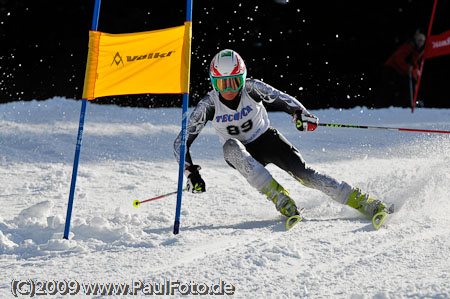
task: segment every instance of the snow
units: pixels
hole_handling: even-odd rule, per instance
[[[15,102],[0,105],[0,264],[0,298],[10,298],[13,280],[99,282],[163,282],[167,280],[210,285],[221,281],[234,286],[235,298],[393,298],[412,297],[445,298],[450,296],[450,200],[450,135],[373,130],[319,127],[315,132],[301,133],[295,129],[287,114],[270,111],[271,121],[301,152],[312,167],[357,186],[379,198],[396,205],[398,211],[385,229],[373,230],[369,221],[352,209],[334,202],[324,194],[301,185],[281,170],[271,165],[267,168],[291,194],[299,206],[305,207],[306,219],[290,231],[285,232],[283,217],[276,212],[274,206],[248,185],[240,175],[224,162],[220,141],[211,125],[207,126],[191,148],[194,161],[202,166],[202,175],[208,187],[205,194],[183,194],[180,235],[172,235],[176,203],[174,195],[134,207],[132,203],[176,190],[178,167],[172,152],[172,144],[181,127],[181,108],[147,109],[88,104],[72,219],[70,240],[62,239],[64,228],[81,103],[70,99],[53,98],[45,101]],[[450,109],[419,109],[412,115],[408,109],[392,108],[374,110],[358,107],[349,110],[329,109],[312,111],[322,122],[442,130],[450,130]],[[86,298],[82,288],[75,297]]]

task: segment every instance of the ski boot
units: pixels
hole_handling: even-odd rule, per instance
[[[284,189],[277,181],[272,178],[268,185],[267,185],[259,191],[267,196],[268,200],[272,201],[275,205],[277,210],[284,216],[289,217],[296,215],[300,215],[295,202],[290,196],[287,190]]]
[[[372,217],[376,214],[380,212],[384,212],[393,213],[393,206],[388,207],[387,204],[379,200],[370,197],[369,194],[363,193],[357,188],[349,197],[347,205],[356,209],[365,215]]]
[[[367,194],[363,193],[357,188],[350,196],[346,204],[356,209],[365,215],[369,216],[372,220],[372,223],[375,228],[378,229],[384,221],[386,217],[394,212],[394,206],[393,204],[389,206],[385,203],[379,200],[372,198]]]

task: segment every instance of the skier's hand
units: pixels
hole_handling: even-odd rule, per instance
[[[301,131],[313,131],[317,128],[319,121],[318,117],[314,115],[310,114],[304,110],[296,110],[294,113],[293,118],[293,122],[295,122],[296,126],[297,129]]]
[[[200,177],[199,170],[202,168],[198,165],[190,165],[190,166],[186,168],[184,172],[187,177],[187,191],[194,193],[198,193],[205,192],[206,188],[204,180]]]

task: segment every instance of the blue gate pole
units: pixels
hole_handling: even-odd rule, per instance
[[[84,123],[85,115],[86,113],[87,99],[82,99],[82,103],[80,115],[78,134],[73,167],[72,177],[69,195],[69,198],[67,212],[65,226],[64,234],[63,238],[68,240],[69,236],[71,219],[73,204],[78,168],[80,152],[81,148]],[[101,0],[95,0],[95,4],[92,25],[92,31],[97,31]]]
[[[187,119],[188,113],[187,113],[189,101],[189,93],[183,93],[182,119],[181,141],[180,152],[179,172],[178,181],[177,200],[175,220],[174,225],[173,234],[179,234],[180,220],[181,206],[183,187],[183,179],[185,162],[186,146],[186,139]],[[192,0],[187,0],[186,21],[191,22],[192,20]],[[192,55],[189,52],[188,55]]]

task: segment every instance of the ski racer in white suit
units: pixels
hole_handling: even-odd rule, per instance
[[[185,174],[187,178],[187,187],[190,192],[206,192],[205,181],[200,176],[200,166],[193,164],[189,148],[209,120],[222,139],[224,157],[227,163],[241,173],[248,183],[274,203],[277,210],[282,214],[288,217],[299,214],[296,204],[287,191],[276,181],[265,167],[268,163],[272,163],[284,170],[303,185],[323,192],[339,203],[349,205],[366,215],[371,216],[383,210],[387,209],[387,205],[381,201],[374,199],[359,189],[317,171],[307,166],[299,151],[279,132],[275,128],[271,127],[269,118],[263,102],[292,116],[298,130],[303,131],[314,131],[318,124],[318,118],[308,112],[306,108],[296,99],[258,80],[252,79],[246,79],[246,67],[242,58],[235,51],[226,49],[219,52],[212,60],[210,67],[210,78],[214,88],[207,95],[203,97],[190,115],[187,128]],[[179,162],[181,132],[174,142],[174,153]]]

